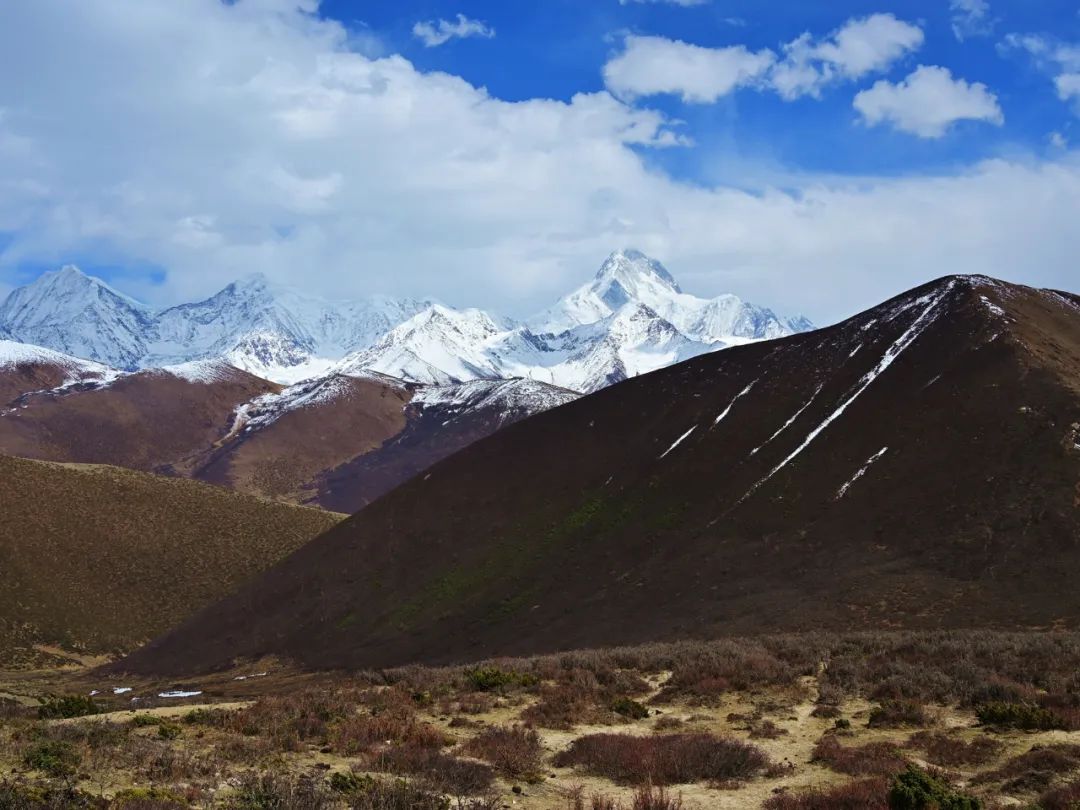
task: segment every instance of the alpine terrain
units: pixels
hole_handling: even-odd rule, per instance
[[[547,411],[476,442],[370,505],[230,596],[119,664],[122,670],[171,674],[226,667],[235,660],[273,654],[316,668],[375,667],[412,662],[439,662],[666,639],[785,629],[1075,625],[1080,623],[1080,599],[1071,578],[1080,560],[1080,296],[955,275],[925,285],[832,327],[701,356]]]

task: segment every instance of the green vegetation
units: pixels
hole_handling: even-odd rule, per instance
[[[627,697],[619,697],[612,703],[611,707],[612,711],[619,715],[627,718],[633,720],[643,719],[649,717],[649,711],[647,707],[637,701]]]
[[[914,766],[909,766],[908,770],[896,776],[888,795],[889,810],[981,810],[982,804],[978,799],[956,791],[944,778],[930,774]]]
[[[69,775],[74,773],[80,762],[81,757],[72,743],[61,740],[46,740],[32,745],[23,756],[23,765],[32,770],[38,771],[52,777],[59,777]]]
[[[72,718],[96,714],[101,710],[91,697],[71,695],[51,696],[43,699],[38,709],[38,716],[43,719]]]

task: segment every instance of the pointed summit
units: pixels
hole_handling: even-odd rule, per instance
[[[627,248],[612,253],[603,264],[596,275],[596,281],[604,283],[623,285],[628,291],[638,289],[644,284],[659,282],[675,292],[682,292],[678,284],[662,263],[633,248]]]

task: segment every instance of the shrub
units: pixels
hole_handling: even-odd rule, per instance
[[[1006,780],[1006,788],[1012,791],[1023,791],[1044,790],[1051,785],[1058,775],[1080,770],[1080,745],[1060,744],[1043,746],[1036,745],[1023,754],[1011,758],[994,770],[979,776],[979,782]]]
[[[707,780],[721,781],[747,778],[764,770],[768,764],[767,755],[754,745],[705,733],[660,735],[645,737],[623,734],[593,734],[573,740],[569,748],[557,755],[554,761],[558,767],[579,767],[589,773],[624,783],[661,785],[686,783]]]
[[[475,691],[486,692],[498,690],[510,687],[523,687],[534,686],[539,682],[535,675],[503,670],[494,666],[476,667],[466,670],[464,674],[466,684]]]
[[[636,791],[631,802],[631,810],[682,810],[683,804],[681,796],[672,796],[663,788],[642,787]]]
[[[919,727],[929,725],[931,721],[924,705],[916,701],[905,700],[886,701],[872,709],[868,721],[868,726],[872,728],[891,728],[911,726]]]
[[[484,760],[506,775],[512,777],[533,778],[539,773],[543,751],[539,736],[536,731],[515,727],[494,727],[483,730],[463,745],[461,749],[463,753]]]
[[[914,766],[909,766],[907,770],[896,776],[888,793],[888,803],[890,810],[980,810],[982,804],[977,798],[958,792],[941,776],[933,775]]]
[[[336,723],[329,733],[328,743],[335,753],[347,756],[356,755],[377,744],[389,742],[423,748],[441,748],[449,743],[445,734],[433,725],[420,721],[410,712],[388,711],[370,716],[353,716]]]
[[[993,738],[983,735],[966,742],[960,738],[939,732],[922,731],[913,735],[908,741],[907,746],[923,751],[927,761],[939,766],[952,767],[984,764],[993,760],[1004,750],[1003,744]]]
[[[816,718],[829,719],[839,718],[842,714],[841,710],[838,706],[818,704],[811,712],[811,716]]]
[[[649,716],[649,710],[642,704],[637,701],[627,697],[620,697],[611,703],[611,710],[618,715],[634,720],[644,719]]]
[[[56,777],[66,776],[74,773],[81,760],[78,750],[69,742],[61,740],[46,740],[30,747],[23,755],[23,765],[29,769],[41,772],[49,776]]]
[[[289,777],[267,773],[262,775],[247,773],[241,780],[233,795],[226,799],[224,806],[228,810],[330,810],[335,807],[335,800],[332,793],[324,788],[311,778],[301,777],[295,780]]]
[[[457,758],[429,748],[403,747],[391,747],[365,758],[365,764],[372,769],[417,778],[425,788],[456,796],[481,794],[490,788],[494,780],[494,770],[488,765]]]
[[[884,777],[857,781],[829,789],[812,791],[795,794],[782,794],[771,797],[762,805],[763,810],[888,810],[887,794],[891,783]]]
[[[91,715],[99,713],[100,709],[94,700],[90,697],[74,695],[44,697],[38,709],[38,717],[42,719],[71,718]]]
[[[748,736],[752,739],[775,739],[788,734],[787,730],[780,727],[770,720],[762,720],[751,724]]]
[[[109,810],[186,810],[190,804],[180,796],[170,791],[158,788],[132,788],[119,791],[114,797]]]
[[[108,802],[102,798],[85,793],[69,785],[60,787],[48,785],[36,785],[30,786],[5,780],[0,783],[0,808],[7,810],[105,810]]]
[[[820,739],[812,751],[812,760],[823,764],[833,771],[853,776],[890,776],[906,768],[907,762],[894,744],[886,742],[872,742],[861,746],[845,747],[831,735]]]
[[[976,713],[979,720],[983,725],[989,725],[1027,730],[1043,730],[1062,729],[1067,730],[1068,726],[1053,710],[1029,703],[990,703],[978,707]]]
[[[605,719],[598,709],[595,693],[570,684],[560,684],[543,688],[539,701],[525,709],[520,716],[524,722],[543,728],[569,730],[579,724],[597,722],[601,722]]]
[[[181,736],[182,732],[180,726],[172,723],[162,722],[158,727],[157,735],[160,739],[169,741],[174,740]]]
[[[1080,805],[1080,782],[1073,782],[1047,791],[1040,796],[1037,806],[1040,810],[1076,810]]]

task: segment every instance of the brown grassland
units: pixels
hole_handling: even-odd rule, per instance
[[[809,634],[661,644],[492,661],[467,666],[346,673],[306,673],[266,660],[180,684],[121,678],[92,669],[7,673],[0,681],[0,808],[84,808],[269,810],[519,808],[542,810],[657,810],[762,807],[772,810],[837,810],[841,808],[1076,808],[1080,799],[1080,632],[972,632]]]

